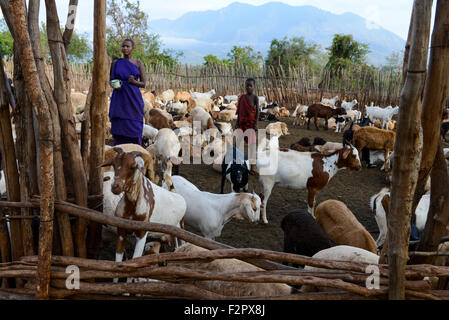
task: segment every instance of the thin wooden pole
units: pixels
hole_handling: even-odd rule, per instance
[[[393,300],[405,299],[405,266],[408,260],[408,251],[409,237],[411,228],[412,200],[417,181],[420,162],[421,145],[420,136],[421,98],[425,80],[429,41],[432,0],[415,0],[414,7],[414,19],[409,63],[406,82],[401,97],[397,136],[395,145],[393,167],[393,180],[391,194],[390,212],[388,222],[388,256],[390,268],[390,285],[389,298]],[[409,164],[404,167],[404,163]]]
[[[107,101],[106,93],[107,79],[108,75],[107,68],[106,35],[106,0],[95,0],[94,5],[94,59],[92,91],[96,93],[92,96],[91,120],[92,118],[91,139],[91,151],[89,181],[89,194],[94,195],[98,195],[103,194],[103,169],[99,167],[103,161],[104,157],[105,132],[106,114],[105,110]],[[89,227],[88,247],[90,257],[97,257],[101,240],[101,231],[102,225],[92,221]],[[100,202],[94,205],[96,206],[102,203]]]
[[[419,173],[419,178],[415,194],[412,212],[414,212],[422,196],[425,192],[425,186],[430,172],[433,166],[439,165],[441,169],[441,163],[436,165],[437,152],[439,152],[441,120],[449,87],[449,79],[447,75],[449,72],[449,44],[448,39],[449,27],[447,23],[449,20],[449,1],[443,1],[439,0],[437,3],[434,31],[433,31],[428,74],[424,91],[422,119],[423,137],[423,148],[421,165]],[[444,236],[445,230],[449,220],[449,212],[442,209],[438,203],[449,201],[445,195],[449,193],[449,190],[445,190],[447,187],[447,171],[445,172],[443,167],[438,176],[433,175],[432,185],[439,187],[431,192],[431,208],[427,222],[429,224],[435,221],[434,217],[438,217],[439,222],[437,228],[429,228],[422,237],[422,241],[419,246],[422,251],[434,251],[438,246],[440,237]],[[418,258],[413,260],[414,262],[428,260]],[[441,155],[437,155],[441,160]],[[442,201],[438,198],[446,199]],[[442,163],[444,167],[444,158]]]

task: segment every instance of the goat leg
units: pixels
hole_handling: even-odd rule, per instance
[[[226,178],[226,170],[224,170],[222,174],[221,189],[221,194],[224,194],[224,186]]]

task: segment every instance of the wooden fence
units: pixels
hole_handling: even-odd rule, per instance
[[[201,66],[179,65],[171,69],[163,64],[154,66],[147,66],[147,88],[158,93],[168,89],[176,91],[192,91],[205,92],[215,88],[218,95],[231,95],[244,93],[244,81],[249,77],[256,79],[256,90],[258,95],[265,96],[269,102],[278,101],[282,106],[293,107],[300,103],[307,105],[320,101],[324,97],[331,98],[337,95],[342,99],[350,100],[357,99],[360,106],[368,105],[372,102],[379,106],[398,105],[400,92],[402,85],[402,75],[398,73],[358,68],[343,71],[340,77],[336,78],[331,76],[326,70],[314,70],[306,65],[300,67],[276,70],[270,67],[265,67],[255,70],[250,70],[244,66],[236,66],[229,68],[222,66]],[[88,91],[91,81],[92,70],[89,64],[70,64],[72,75],[72,88],[79,92]],[[5,61],[7,75],[12,78],[13,68],[13,61]],[[53,78],[52,65],[46,65],[48,76],[52,84]]]
[[[158,93],[168,89],[205,92],[214,88],[219,95],[231,95],[243,93],[245,80],[249,77],[255,78],[257,94],[266,97],[269,102],[276,101],[285,106],[293,107],[299,103],[309,105],[318,101],[323,97],[331,98],[337,94],[342,99],[350,100],[357,99],[360,105],[368,105],[372,102],[379,106],[399,105],[399,97],[402,86],[402,75],[398,73],[374,70],[364,70],[357,68],[344,71],[338,79],[333,78],[326,70],[316,71],[305,65],[300,67],[276,70],[270,67],[266,67],[256,70],[250,70],[243,66],[228,68],[224,66],[176,66],[171,70],[163,65],[147,67],[147,76],[150,88]]]
[[[367,279],[370,274],[366,272],[368,264],[351,262],[321,260],[294,254],[249,248],[237,249],[199,236],[172,226],[134,221],[106,215],[99,212],[62,201],[55,201],[55,214],[65,213],[100,223],[131,230],[141,230],[166,233],[209,250],[185,253],[181,252],[154,254],[122,262],[55,256],[51,258],[51,276],[50,297],[58,299],[128,299],[120,295],[127,293],[142,295],[139,299],[181,298],[185,299],[280,300],[311,300],[386,299],[388,294],[389,276],[389,265],[378,265],[379,273],[379,286],[372,289],[366,287]],[[13,262],[0,263],[0,283],[4,280],[0,290],[0,299],[32,299],[36,289],[37,256],[27,256]],[[204,287],[199,283],[211,280],[238,283],[263,283],[318,286],[332,288],[335,292],[290,294],[286,293],[281,296],[241,296],[236,290],[234,296],[219,292],[209,291],[209,287]],[[431,282],[422,277],[438,277],[443,283],[449,275],[449,267],[426,265],[412,265],[406,267],[405,291],[407,299],[449,300],[448,290],[435,290]],[[186,266],[182,263],[207,263],[211,261],[232,258],[242,260],[260,268],[253,271],[241,272],[222,272],[198,270]],[[75,266],[79,267],[80,287],[73,290],[67,287],[67,266]],[[0,201],[0,208],[39,208],[39,198],[33,198],[30,202],[20,203]],[[112,278],[127,278],[148,277],[162,282],[120,283],[111,283]],[[298,269],[280,264],[284,262],[328,269],[327,273]],[[15,279],[26,285],[16,288],[8,288],[6,279]],[[417,254],[449,255],[446,251],[441,253],[412,253]],[[172,262],[182,264],[160,266]]]

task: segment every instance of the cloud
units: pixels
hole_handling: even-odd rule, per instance
[[[380,9],[376,6],[369,6],[365,9],[365,13],[363,16],[365,17],[366,21],[366,27],[369,29],[379,29],[382,27],[377,23],[381,22],[381,18]]]

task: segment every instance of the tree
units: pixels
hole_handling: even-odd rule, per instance
[[[69,47],[69,51],[67,53],[67,57],[70,62],[86,62],[92,60],[92,50],[90,46],[87,34],[80,34],[74,31],[72,37]]]
[[[214,55],[210,54],[208,55],[203,57],[204,61],[205,61],[204,64],[206,66],[210,66],[217,65],[230,67],[231,63],[229,60],[225,59],[221,59]]]
[[[384,65],[382,69],[386,71],[398,72],[402,71],[403,63],[403,57],[404,53],[402,52],[393,52],[390,56],[386,57],[386,65]]]
[[[69,46],[69,50],[67,53],[67,58],[69,62],[88,62],[92,61],[92,49],[89,43],[90,43],[87,33],[80,34],[75,31],[73,31],[72,37]],[[40,30],[40,35],[42,52],[43,56],[47,59],[51,58],[49,49],[46,24],[42,22]],[[65,30],[61,28],[61,33]]]
[[[121,43],[127,38],[132,39],[135,44],[134,57],[140,60],[147,65],[152,64],[163,63],[171,67],[179,63],[179,59],[184,55],[180,52],[175,52],[171,50],[162,48],[162,44],[159,35],[148,33],[148,21],[149,17],[147,13],[143,12],[140,8],[140,1],[134,3],[129,0],[108,0],[107,16],[110,22],[106,30],[107,38],[107,51],[111,56],[113,60],[121,57]]]
[[[0,49],[2,54],[10,59],[13,55],[13,45],[14,41],[13,38],[6,25],[6,23],[3,19],[1,20],[0,21]]]
[[[255,52],[253,48],[249,46],[241,47],[237,46],[233,46],[231,50],[227,55],[229,58],[231,63],[236,64],[240,64],[247,67],[251,69],[255,69],[259,67],[263,62],[263,58],[260,52]]]
[[[310,44],[305,41],[303,37],[296,37],[289,39],[286,36],[283,40],[274,39],[272,40],[266,61],[266,64],[275,68],[281,66],[286,70],[287,70],[289,66],[296,67],[305,64],[313,65],[312,64],[317,65],[312,57],[319,55],[319,46],[316,44]]]
[[[331,47],[326,48],[329,54],[329,60],[326,67],[338,72],[351,66],[356,65],[365,64],[366,59],[366,55],[370,52],[367,44],[355,41],[352,35],[347,35],[335,34],[333,40]]]

